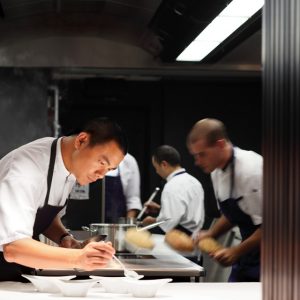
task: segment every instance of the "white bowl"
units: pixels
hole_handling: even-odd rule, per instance
[[[60,291],[64,296],[73,297],[85,297],[87,294],[90,288],[92,288],[97,282],[97,280],[95,279],[75,280],[71,280],[57,279],[55,282]]]
[[[60,279],[69,280],[75,277],[75,275],[65,276],[45,276],[27,275],[23,274],[22,276],[29,280],[36,288],[39,292],[50,293],[56,293],[61,292],[55,283],[56,280]]]
[[[115,293],[124,294],[128,293],[128,285],[126,281],[124,279],[127,277],[112,277],[94,276],[89,276],[92,278],[98,279],[101,284],[107,293]]]
[[[164,279],[158,279],[140,280],[124,279],[124,280],[127,284],[129,293],[130,293],[135,297],[139,297],[143,298],[154,297],[156,294],[159,288],[163,286],[165,284],[172,281],[172,279],[170,278],[166,278]]]

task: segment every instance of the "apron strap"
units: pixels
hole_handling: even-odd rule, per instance
[[[232,148],[232,156],[230,160],[231,160],[231,175],[230,192],[230,198],[232,198],[234,186],[235,169],[235,161],[234,148]]]
[[[48,203],[51,187],[52,180],[54,168],[56,155],[56,149],[58,138],[52,142],[51,149],[50,159],[48,171],[47,180],[47,193],[45,199],[44,205],[47,205]]]

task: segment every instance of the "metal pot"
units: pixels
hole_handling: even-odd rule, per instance
[[[137,220],[136,218],[128,217],[120,217],[118,220],[118,224],[133,224],[137,226],[142,226],[142,221]]]
[[[105,235],[97,235],[99,234],[95,235],[81,242],[81,248],[83,248],[88,244],[91,242],[98,242],[106,240],[107,236]]]
[[[125,233],[127,229],[132,228],[136,228],[136,224],[118,224],[98,223],[91,223],[90,225],[89,223],[89,228],[87,227],[83,227],[81,228],[90,232],[91,236],[98,235],[105,235],[107,236],[106,241],[110,241],[117,252],[123,252],[127,251],[126,247],[125,246]]]

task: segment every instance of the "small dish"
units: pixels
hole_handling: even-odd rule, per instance
[[[77,276],[73,275],[67,276],[41,276],[22,274],[22,276],[30,281],[36,288],[39,292],[48,293],[56,293],[61,292],[55,283],[56,280],[60,279],[69,280]]]
[[[55,283],[59,289],[63,296],[72,297],[85,297],[87,294],[90,288],[91,288],[96,284],[98,280],[94,279],[73,280],[56,279]]]
[[[105,290],[106,292],[111,293],[125,294],[128,293],[128,289],[127,282],[126,282],[123,280],[127,277],[114,277],[94,276],[90,276],[91,278],[98,279],[102,286]]]
[[[139,280],[133,280],[127,278],[123,280],[127,283],[128,291],[135,297],[148,298],[153,297],[155,296],[159,288],[163,286],[165,284],[172,281],[172,279],[170,278],[159,279]]]

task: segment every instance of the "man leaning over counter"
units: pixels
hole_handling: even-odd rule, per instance
[[[189,134],[187,140],[187,146],[197,165],[206,173],[210,173],[216,198],[219,204],[222,214],[216,223],[207,231],[199,231],[198,240],[208,237],[216,238],[228,231],[237,225],[241,233],[242,238],[242,242],[235,246],[218,250],[209,255],[223,265],[227,266],[232,265],[232,270],[229,279],[230,282],[252,281],[259,281],[260,277],[260,255],[262,212],[262,190],[263,158],[258,154],[252,151],[243,150],[233,145],[228,137],[226,128],[221,121],[214,119],[204,119],[199,121],[194,125]]]
[[[112,257],[115,251],[110,243],[103,242],[99,243],[93,242],[87,245],[82,249],[71,249],[78,248],[79,244],[67,231],[63,225],[58,214],[66,205],[67,198],[76,180],[82,185],[90,183],[104,177],[107,172],[116,168],[124,157],[127,151],[127,143],[124,133],[117,124],[106,118],[97,118],[88,122],[80,133],[76,135],[66,136],[57,139],[49,137],[39,139],[15,149],[0,160],[0,258],[0,281],[10,280],[17,281],[22,281],[21,274],[27,272],[32,268],[79,268],[87,270],[92,270],[104,267]],[[38,241],[38,236],[42,233],[61,247],[50,246]]]

